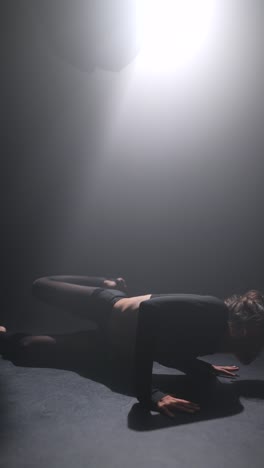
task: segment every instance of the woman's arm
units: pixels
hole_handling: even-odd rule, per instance
[[[147,301],[143,301],[139,309],[137,326],[135,352],[134,369],[134,386],[135,394],[140,403],[142,403],[147,409],[154,409],[156,402],[168,394],[162,392],[157,388],[152,388],[152,376],[153,358],[155,339],[155,322],[156,322],[154,314],[159,311],[154,311],[148,306]]]
[[[138,316],[135,351],[134,372],[134,385],[136,397],[146,407],[154,409],[156,403],[169,394],[161,392],[158,388],[152,388],[152,373],[154,350],[156,335],[159,331],[159,313],[161,309],[151,306],[147,301],[143,301],[139,309]],[[214,375],[214,370],[212,365],[195,357],[191,357],[184,359],[172,356],[169,367],[173,367],[187,374],[191,374],[194,377],[208,377]],[[169,314],[166,318],[163,310],[161,320],[169,320]]]

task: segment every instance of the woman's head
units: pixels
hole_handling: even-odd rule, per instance
[[[225,300],[225,302],[229,310],[229,327],[235,354],[242,363],[248,364],[254,360],[264,346],[264,295],[259,291],[255,290],[251,290],[242,295],[233,295]]]

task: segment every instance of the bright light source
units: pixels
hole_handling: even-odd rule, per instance
[[[147,71],[158,71],[164,69],[176,68],[190,62],[197,54],[205,43],[212,29],[213,22],[216,4],[216,0],[137,0],[137,31],[141,49],[136,61],[137,68]]]

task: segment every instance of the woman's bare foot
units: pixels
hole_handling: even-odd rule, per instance
[[[116,282],[112,280],[104,280],[104,285],[108,287],[109,288],[114,289],[116,286]]]
[[[122,291],[127,292],[127,285],[125,279],[121,277],[117,278],[116,279],[117,285],[117,289],[121,290]]]
[[[0,332],[6,332],[7,330],[4,326],[0,326]]]
[[[109,288],[116,289],[127,292],[127,286],[125,280],[121,277],[120,277],[113,280],[104,280],[104,284]]]

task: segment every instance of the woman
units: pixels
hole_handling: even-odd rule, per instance
[[[177,398],[156,388],[152,388],[152,366],[154,360],[169,367],[173,367],[198,378],[219,375],[230,377],[236,377],[237,366],[215,366],[200,360],[196,357],[219,352],[232,353],[245,364],[251,362],[261,350],[263,341],[264,307],[263,295],[257,291],[250,291],[242,296],[233,296],[225,301],[215,297],[190,294],[147,294],[139,296],[128,297],[126,284],[123,278],[109,279],[101,277],[67,276],[52,276],[38,279],[33,284],[33,295],[45,302],[61,308],[86,319],[95,321],[112,355],[122,354],[125,360],[132,365],[132,377],[135,394],[142,405],[146,408],[156,410],[173,418],[175,409],[195,414],[200,408],[197,403]],[[18,346],[30,346],[34,340],[56,344],[53,337],[28,337],[24,335],[20,340]]]

